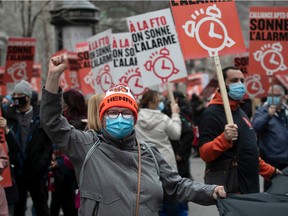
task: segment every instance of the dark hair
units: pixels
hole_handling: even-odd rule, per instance
[[[31,105],[38,105],[38,92],[33,90],[32,90]]]
[[[152,90],[149,90],[145,92],[142,96],[141,101],[140,99],[140,104],[141,108],[148,108],[149,102],[156,102],[157,98],[157,96],[160,94],[156,91]]]
[[[238,67],[234,66],[229,66],[227,67],[226,67],[223,69],[222,70],[224,80],[226,80],[227,76],[227,72],[230,70],[240,70],[241,71]]]
[[[180,91],[174,91],[173,94],[174,98],[177,99],[178,99],[178,103],[179,107],[186,105],[188,103],[184,94]]]
[[[66,104],[67,104],[68,108],[69,111],[67,112],[65,117],[69,120],[74,120],[84,118],[86,118],[87,114],[87,110],[84,97],[79,91],[74,89],[71,89],[63,93],[63,99]]]
[[[173,94],[176,101],[176,98],[178,102],[177,102],[179,106],[181,112],[186,114],[186,115],[190,116],[191,119],[192,115],[192,108],[190,103],[186,96],[182,93],[184,92],[178,91],[174,91]]]

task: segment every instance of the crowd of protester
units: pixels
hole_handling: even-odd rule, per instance
[[[236,67],[228,67],[223,70],[224,79],[227,86],[229,101],[233,116],[234,124],[227,124],[221,96],[218,89],[208,105],[201,96],[194,94],[190,98],[182,92],[174,90],[173,95],[176,103],[171,103],[170,99],[153,90],[147,90],[137,102],[130,93],[126,95],[134,104],[117,103],[109,104],[107,98],[114,96],[111,88],[106,94],[95,94],[87,102],[80,91],[73,89],[58,93],[59,88],[56,80],[47,78],[47,84],[43,91],[44,105],[38,99],[38,93],[32,91],[30,84],[23,80],[16,84],[11,95],[1,96],[2,117],[0,117],[0,127],[4,130],[8,151],[12,182],[12,186],[0,190],[0,201],[1,211],[8,212],[10,216],[24,216],[27,209],[27,197],[31,196],[33,204],[32,215],[43,216],[58,216],[62,211],[64,216],[83,215],[98,212],[118,212],[112,208],[129,201],[129,198],[122,198],[127,192],[126,186],[106,185],[107,195],[101,188],[101,184],[117,182],[118,175],[111,179],[111,175],[118,173],[122,184],[140,184],[137,178],[137,150],[137,144],[144,150],[147,142],[149,151],[153,151],[151,159],[148,152],[142,154],[142,173],[144,177],[139,194],[135,198],[139,205],[129,207],[127,211],[148,211],[139,200],[145,195],[149,209],[163,216],[188,216],[188,202],[192,201],[204,205],[210,205],[217,196],[225,196],[225,192],[218,182],[205,181],[208,185],[194,182],[190,167],[192,156],[202,158],[206,165],[206,172],[214,167],[218,168],[228,161],[237,158],[238,183],[235,191],[228,191],[225,185],[226,192],[247,194],[259,192],[259,173],[265,178],[265,191],[269,188],[271,179],[287,166],[288,113],[285,97],[285,89],[279,85],[272,85],[269,91],[269,95],[253,116],[251,100],[243,100],[245,90],[243,73]],[[64,62],[58,59],[50,60],[49,71],[50,76],[62,74]],[[7,166],[8,158],[1,156],[0,165],[1,173]],[[135,176],[130,181],[124,173],[133,167]],[[151,167],[151,163],[157,163],[155,171]],[[100,155],[96,160],[92,155],[96,153]],[[106,165],[102,169],[101,158]],[[127,157],[132,159],[126,165]],[[113,161],[118,161],[117,166],[113,165]],[[93,143],[98,143],[99,147],[94,147]],[[130,89],[124,85],[119,88]],[[134,188],[135,194],[140,189]],[[123,200],[117,204],[118,199]]]

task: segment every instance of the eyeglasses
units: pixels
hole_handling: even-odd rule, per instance
[[[108,110],[106,113],[109,118],[114,119],[118,118],[119,114],[121,114],[124,119],[130,119],[134,117],[133,113],[130,111],[124,111],[120,112],[116,110]]]

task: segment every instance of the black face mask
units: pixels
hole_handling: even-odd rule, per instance
[[[13,103],[13,105],[17,108],[23,107],[27,103],[26,96],[21,96],[23,97],[12,97]]]

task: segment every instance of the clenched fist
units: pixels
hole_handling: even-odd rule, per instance
[[[215,200],[219,197],[226,197],[226,193],[224,187],[222,186],[218,186],[214,189],[213,196],[213,197]]]
[[[55,56],[50,59],[49,64],[49,72],[48,76],[50,73],[50,75],[52,74],[59,75],[59,77],[60,77],[62,73],[66,70],[67,66],[67,62],[64,55],[59,55],[61,56]]]
[[[66,70],[67,66],[67,60],[65,56],[63,55],[58,55],[60,56],[55,56],[50,59],[49,64],[47,79],[45,87],[46,90],[52,93],[58,93],[59,85],[59,80],[62,73]]]

